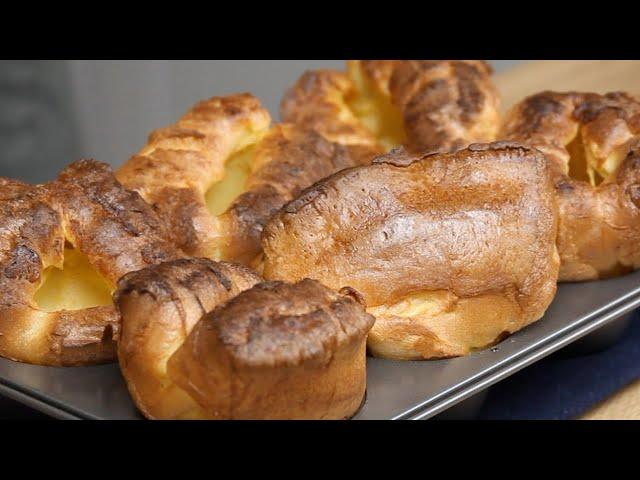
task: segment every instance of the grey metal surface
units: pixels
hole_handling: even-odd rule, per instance
[[[515,334],[493,348],[461,358],[423,362],[402,362],[369,358],[368,363],[368,381],[367,400],[355,419],[425,419],[435,415],[568,344],[622,316],[640,306],[640,271],[627,276],[600,282],[561,285],[557,296],[543,319]],[[58,418],[111,419],[141,419],[131,401],[116,364],[93,367],[63,368],[42,367],[17,363],[2,359],[0,363],[0,393]]]
[[[55,61],[20,60],[0,60],[0,176],[18,177],[34,182],[48,181],[58,171],[60,166],[71,162],[78,154],[78,141],[79,131],[73,111],[72,93],[70,89],[71,78],[67,63]]]
[[[584,356],[598,353],[606,349],[610,348],[623,339],[631,325],[635,312],[630,312],[612,321],[595,331],[581,338],[561,351],[563,356],[568,357]]]

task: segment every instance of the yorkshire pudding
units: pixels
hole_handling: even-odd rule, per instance
[[[345,418],[354,414],[362,402],[365,390],[365,339],[374,319],[364,311],[359,294],[349,288],[336,293],[316,282],[308,279],[295,284],[264,282],[247,268],[240,265],[200,259],[171,262],[127,275],[121,280],[116,297],[123,318],[119,354],[121,368],[135,403],[149,419],[296,419]]]
[[[576,92],[560,93],[547,91],[529,97],[511,109],[502,128],[501,138],[522,142],[532,146],[544,153],[550,164],[559,207],[558,249],[561,258],[560,281],[579,281],[606,278],[629,272],[640,267],[640,99],[623,92],[616,92],[603,95]]]
[[[306,277],[313,278],[334,289],[350,286],[362,293],[371,314],[377,319],[367,342],[373,355],[396,359],[422,359],[457,356],[488,346],[541,317],[554,297],[559,264],[556,248],[557,210],[547,165],[541,153],[518,144],[494,143],[485,145],[475,144],[456,153],[416,156],[399,149],[375,160],[373,165],[353,168],[334,174],[306,190],[272,217],[263,230],[264,274],[266,279],[294,282]]]
[[[366,146],[345,146],[333,144],[314,132],[289,125],[277,125],[270,129],[270,115],[251,94],[239,94],[225,97],[215,97],[197,104],[174,125],[152,133],[146,146],[120,169],[117,175],[124,185],[140,193],[168,223],[176,244],[189,256],[235,261],[249,264],[260,254],[260,235],[266,219],[310,184],[338,170],[370,161],[376,153]]]
[[[174,258],[176,254],[157,216],[138,194],[126,190],[116,181],[107,165],[90,160],[82,160],[69,165],[54,182],[35,186],[4,178],[0,179],[0,289],[2,297],[0,304],[0,355],[14,360],[37,364],[62,366],[95,364],[114,360],[119,321],[111,296],[118,278],[129,271],[140,269],[154,263]]]
[[[195,325],[203,315],[241,292],[261,281],[260,277],[247,267],[223,262],[217,263],[204,259],[180,259],[128,274],[121,279],[114,297],[122,316],[122,326],[118,347],[120,367],[134,402],[145,416],[152,419],[175,419],[202,418],[206,415],[195,401],[172,381],[167,372],[167,361],[183,343]]]
[[[347,62],[347,73],[333,70],[307,71],[285,95],[281,103],[281,120],[314,129],[331,141],[347,145],[362,144],[386,151],[402,144],[409,150],[420,153],[455,150],[476,142],[494,141],[499,125],[499,95],[491,79],[492,68],[484,61],[432,60],[365,60]]]

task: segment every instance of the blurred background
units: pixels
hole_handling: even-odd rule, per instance
[[[93,158],[118,166],[139,150],[151,130],[172,123],[196,101],[213,96],[248,91],[256,95],[271,112],[274,119],[278,120],[278,105],[285,89],[294,83],[304,70],[316,68],[344,68],[343,60],[167,61],[0,61],[0,176],[9,176],[36,183],[52,179],[63,166],[79,158]],[[514,60],[490,61],[498,72],[521,62]]]

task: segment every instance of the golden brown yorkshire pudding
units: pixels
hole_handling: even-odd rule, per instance
[[[398,359],[422,359],[457,356],[490,345],[541,317],[555,295],[559,261],[556,249],[557,210],[548,168],[541,153],[517,144],[495,143],[486,145],[475,144],[456,153],[415,156],[398,149],[375,160],[374,165],[352,168],[335,174],[309,188],[272,217],[263,231],[264,278],[294,282],[307,276],[335,289],[350,285],[363,294],[370,312],[377,320],[368,339],[370,351],[377,356]]]
[[[364,311],[359,294],[349,288],[336,293],[316,282],[308,279],[292,285],[279,282],[260,282],[260,278],[244,266],[204,259],[194,259],[171,262],[127,275],[121,281],[116,296],[123,318],[119,354],[122,371],[136,404],[149,419],[251,419],[345,418],[353,415],[361,403],[365,392],[365,339],[374,319]]]
[[[196,402],[172,381],[167,372],[167,361],[183,343],[195,325],[203,315],[241,292],[261,281],[259,276],[245,266],[223,262],[217,263],[204,259],[180,259],[128,274],[120,280],[114,299],[122,315],[122,328],[118,346],[119,363],[130,393],[139,410],[147,417],[153,419],[174,419],[203,418],[205,414]]]
[[[604,278],[623,274],[640,267],[640,99],[626,93],[616,92],[603,95],[588,93],[559,93],[546,91],[529,97],[511,109],[502,128],[501,138],[527,143],[543,152],[550,163],[559,206],[559,220],[558,247],[561,258],[560,281],[578,281]]]
[[[260,235],[267,217],[309,185],[338,170],[370,161],[373,156],[372,149],[361,146],[349,147],[330,143],[318,134],[289,125],[277,125],[270,129],[270,116],[256,98],[247,93],[223,97],[216,97],[199,103],[174,125],[152,133],[146,146],[116,173],[125,186],[139,192],[160,214],[168,223],[176,244],[188,255],[250,263],[260,252]]]
[[[342,419],[352,417],[363,401],[366,383],[366,336],[375,319],[364,311],[360,295],[348,287],[336,293],[316,281],[306,279],[294,284],[279,282],[263,282],[244,292],[205,316],[196,326],[184,344],[168,362],[171,377],[201,404],[209,418],[230,419]]]
[[[155,213],[136,193],[125,190],[115,179],[107,165],[90,160],[82,160],[69,165],[54,182],[36,186],[4,178],[0,180],[0,355],[18,361],[47,365],[87,365],[115,360],[115,343],[119,328],[119,318],[110,298],[117,279],[124,273],[175,257],[176,253]]]
[[[402,144],[413,152],[453,151],[475,142],[493,141],[499,127],[499,95],[491,79],[492,68],[484,61],[432,60],[363,60],[347,62],[347,73],[331,70],[307,71],[285,95],[281,104],[281,120],[314,129],[332,141],[348,145],[359,144],[375,147],[385,151]]]

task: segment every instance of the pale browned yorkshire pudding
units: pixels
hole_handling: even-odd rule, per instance
[[[367,145],[386,151],[400,145],[414,152],[452,151],[476,142],[494,141],[499,125],[499,95],[491,79],[491,67],[484,61],[432,60],[363,60],[347,62],[347,73],[333,70],[307,71],[285,95],[281,104],[281,120],[314,129],[332,141],[349,145]]]
[[[212,258],[216,260],[231,260],[249,264],[260,254],[260,235],[267,218],[309,185],[338,170],[370,161],[375,152],[365,146],[344,146],[331,143],[316,133],[289,125],[277,125],[270,129],[270,115],[251,94],[241,94],[224,97],[216,97],[199,103],[174,125],[152,133],[146,146],[120,169],[117,175],[124,185],[139,192],[160,214],[168,223],[176,244],[188,255]]]
[[[171,262],[127,275],[120,282],[116,298],[123,320],[119,352],[121,368],[135,403],[149,419],[321,419],[345,418],[354,414],[363,400],[366,380],[365,338],[374,320],[364,311],[359,294],[349,288],[336,293],[316,282],[308,279],[295,284],[264,282],[250,270],[240,265],[199,259]]]
[[[617,92],[601,95],[589,93],[559,93],[546,91],[529,97],[511,109],[502,128],[501,138],[523,142],[535,147],[545,154],[550,163],[559,206],[559,222],[558,247],[561,258],[560,281],[578,281],[612,277],[640,268],[640,100],[630,94]]]
[[[176,253],[155,213],[136,193],[125,190],[115,179],[107,165],[89,160],[82,160],[69,165],[54,182],[36,186],[9,179],[0,179],[0,355],[18,361],[47,365],[87,365],[115,360],[115,342],[119,328],[119,317],[110,297],[117,280],[123,274],[159,262],[175,258]]]
[[[335,289],[350,285],[363,294],[369,311],[377,320],[369,336],[369,350],[376,356],[398,359],[424,359],[462,355],[490,345],[541,317],[554,297],[559,264],[555,243],[557,227],[557,210],[548,168],[542,154],[532,149],[515,144],[495,143],[483,145],[477,144],[456,153],[414,156],[399,149],[377,159],[373,165],[344,170],[316,184],[280,210],[267,224],[263,232],[264,278],[293,282],[309,276]]]

